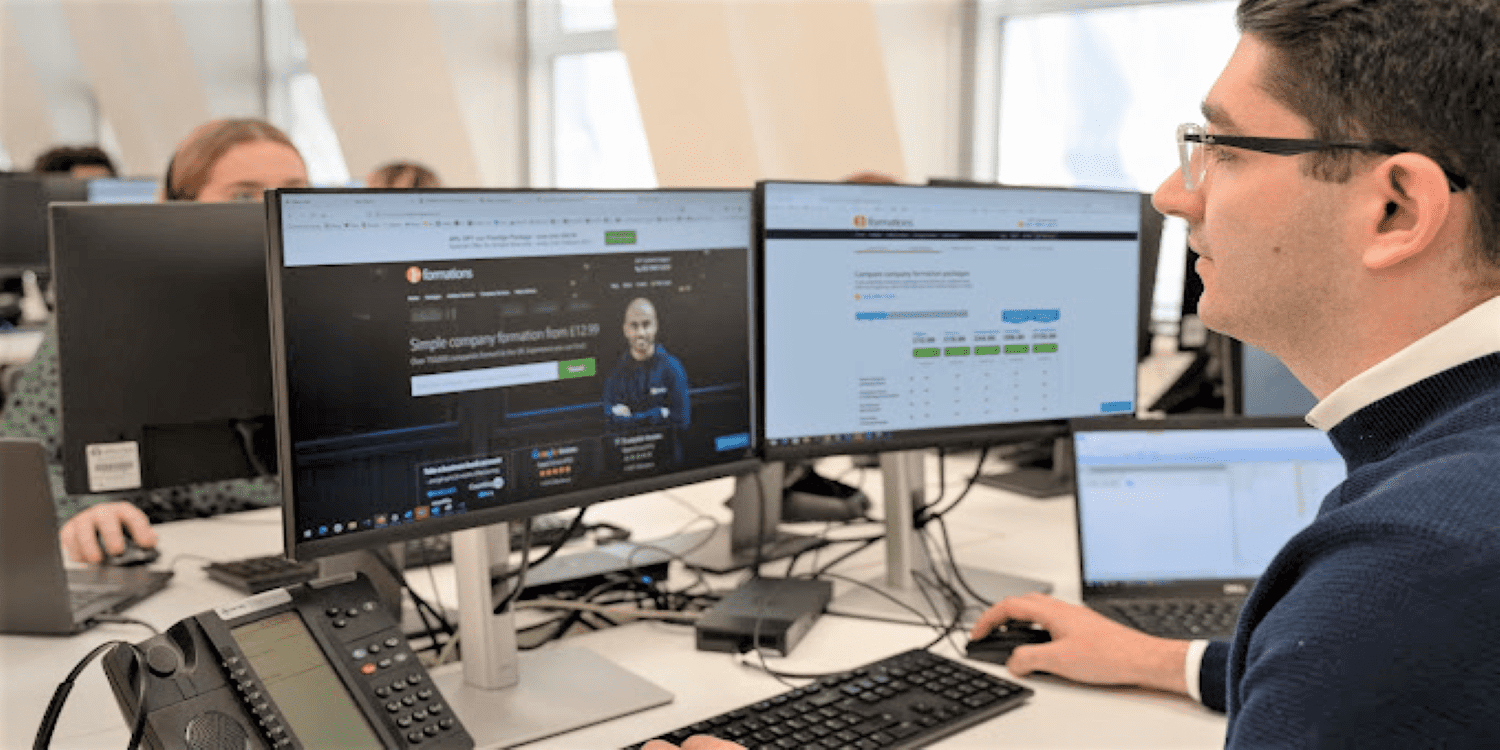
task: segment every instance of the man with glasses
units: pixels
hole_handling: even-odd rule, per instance
[[[1008,665],[1015,675],[1044,671],[1088,683],[1138,685],[1191,695],[1228,714],[1228,746],[1500,747],[1500,417],[1500,41],[1500,3],[1493,0],[1242,0],[1238,10],[1241,42],[1202,106],[1207,123],[1178,128],[1181,168],[1154,195],[1159,210],[1186,219],[1205,289],[1198,312],[1208,326],[1277,354],[1320,401],[1306,419],[1328,433],[1348,465],[1348,479],[1326,497],[1315,521],[1281,550],[1248,598],[1233,642],[1193,643],[1149,637],[1077,606],[1039,595],[1001,601],[974,626],[976,637],[1009,618],[1036,621],[1051,631],[1053,643],[1017,648]]]
[[[979,637],[1009,619],[1034,621],[1051,631],[1052,643],[1017,647],[1007,666],[1018,676],[1042,671],[1086,683],[1141,686],[1190,695],[1228,714],[1228,747],[1500,747],[1500,194],[1500,0],[1240,0],[1241,42],[1202,106],[1207,125],[1184,125],[1177,134],[1182,166],[1155,193],[1159,210],[1186,219],[1205,287],[1198,311],[1205,324],[1276,354],[1320,400],[1307,421],[1327,431],[1348,465],[1348,479],[1326,497],[1316,519],[1281,550],[1248,598],[1233,642],[1193,643],[1150,637],[1086,609],[1040,594],[1002,600],[983,615],[970,634]],[[683,747],[699,750],[730,746],[717,740],[693,737]]]

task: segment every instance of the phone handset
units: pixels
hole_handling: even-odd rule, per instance
[[[396,748],[468,749],[475,744],[442,697],[366,578],[353,574],[267,592],[186,618],[137,646],[145,656],[142,668],[126,648],[107,653],[103,665],[119,706],[127,719],[135,716],[139,693],[145,695],[146,725],[143,745],[161,750],[240,747],[288,750],[336,747],[352,750]]]

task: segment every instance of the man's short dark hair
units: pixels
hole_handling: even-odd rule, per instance
[[[1489,277],[1500,269],[1500,0],[1241,0],[1237,14],[1239,30],[1267,44],[1274,52],[1265,80],[1271,94],[1311,124],[1316,139],[1388,142],[1429,157],[1468,180],[1475,210],[1474,245]],[[1308,156],[1308,174],[1331,181],[1347,181],[1357,154],[1335,150]]]
[[[112,176],[117,174],[114,164],[106,152],[95,146],[60,146],[49,149],[38,156],[33,167],[33,173],[68,173],[76,166],[100,166],[106,168]]]

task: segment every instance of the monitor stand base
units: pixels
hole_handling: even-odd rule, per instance
[[[674,696],[662,688],[626,670],[587,649],[574,647],[525,652],[519,655],[520,682],[512,686],[490,691],[465,684],[461,663],[432,669],[433,680],[445,700],[480,748],[509,748],[672,702]]]

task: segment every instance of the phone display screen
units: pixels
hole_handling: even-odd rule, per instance
[[[382,745],[301,619],[295,612],[290,611],[233,628],[230,632],[240,645],[247,661],[261,680],[292,732],[306,748],[340,748],[346,750],[381,750]]]

